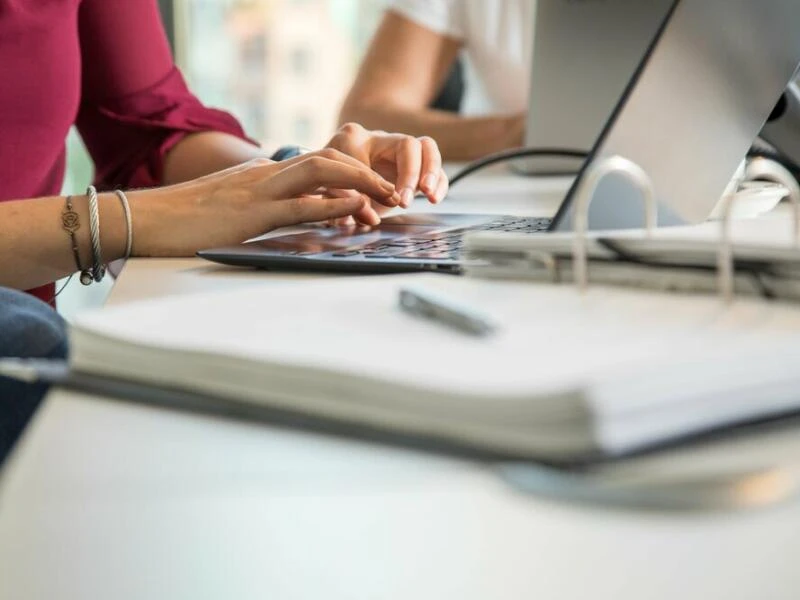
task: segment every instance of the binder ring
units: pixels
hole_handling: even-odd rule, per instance
[[[532,263],[537,263],[543,267],[551,278],[552,283],[557,283],[559,279],[559,274],[558,263],[553,255],[547,252],[541,251],[527,251],[526,256]]]
[[[573,242],[573,263],[575,282],[581,292],[585,292],[588,282],[587,236],[589,225],[589,208],[598,186],[605,177],[613,173],[623,174],[636,186],[643,196],[645,204],[645,221],[646,235],[650,236],[657,225],[657,202],[653,182],[643,168],[629,159],[617,155],[598,159],[589,166],[583,183],[578,191],[574,218],[575,236]]]
[[[782,185],[789,190],[788,198],[792,204],[794,221],[793,236],[794,247],[800,246],[800,185],[794,175],[779,162],[763,157],[755,157],[747,161],[745,169],[745,177],[746,181],[759,180],[764,180]]]
[[[745,171],[745,180],[765,180],[780,184],[786,187],[789,192],[788,197],[792,203],[793,215],[793,244],[796,249],[800,244],[800,186],[795,178],[785,167],[774,161],[761,157],[748,160]],[[735,290],[734,261],[730,228],[732,209],[737,194],[735,190],[725,197],[720,246],[718,257],[718,286],[720,295],[724,303],[728,304],[732,302]]]

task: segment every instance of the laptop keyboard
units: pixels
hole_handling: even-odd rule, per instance
[[[354,257],[358,256],[368,259],[414,259],[437,260],[459,260],[463,247],[463,237],[465,233],[473,231],[496,231],[520,233],[540,233],[548,231],[552,219],[546,218],[504,217],[481,226],[473,226],[469,228],[428,234],[369,245],[360,248],[334,253],[333,257]]]

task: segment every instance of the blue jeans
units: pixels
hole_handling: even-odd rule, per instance
[[[49,305],[26,293],[0,287],[0,357],[39,358],[65,359],[68,353],[66,326],[64,320]],[[34,413],[47,389],[45,384],[30,385],[0,377],[0,464],[6,456]]]

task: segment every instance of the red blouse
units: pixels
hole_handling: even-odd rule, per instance
[[[187,133],[208,130],[224,131],[244,138],[240,125],[229,114],[204,107],[190,92],[172,59],[155,0],[0,0],[0,195],[0,201],[60,194],[65,168],[65,140],[71,125],[76,125],[95,163],[97,184],[104,186],[154,186],[161,182],[163,157]],[[47,301],[53,296],[53,284],[31,291]],[[69,242],[65,235],[64,250],[69,253]]]

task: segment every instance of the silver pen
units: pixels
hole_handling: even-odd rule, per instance
[[[479,336],[488,336],[496,332],[498,328],[495,322],[487,315],[473,308],[438,293],[418,287],[408,287],[400,288],[399,303],[401,309],[412,315],[431,319],[468,334]]]

